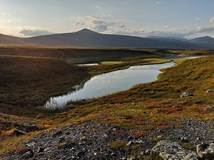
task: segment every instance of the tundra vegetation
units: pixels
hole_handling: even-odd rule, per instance
[[[214,92],[205,92],[214,89],[214,60],[213,51],[171,50],[139,49],[83,49],[33,47],[1,46],[0,49],[0,147],[0,154],[13,150],[24,150],[24,148],[17,148],[21,143],[30,139],[43,132],[59,126],[63,128],[69,125],[81,124],[90,121],[126,128],[133,130],[132,135],[141,137],[151,130],[156,128],[163,129],[174,127],[180,127],[182,121],[188,119],[206,121],[214,121],[214,110],[213,106]],[[129,67],[135,65],[164,63],[170,61],[167,57],[188,56],[191,55],[204,55],[201,58],[185,60],[183,59],[175,60],[176,64],[174,67],[163,69],[156,82],[145,84],[140,84],[132,87],[131,89],[96,99],[86,100],[71,104],[67,109],[59,111],[47,111],[42,107],[49,98],[49,97],[63,94],[69,92],[73,86],[82,82],[95,75]],[[122,149],[127,147],[126,141],[118,140],[108,142],[107,147],[113,150]],[[80,67],[75,64],[81,63],[93,63],[93,61],[101,65]],[[20,136],[16,135],[16,128],[28,133]],[[193,95],[182,98],[179,96],[185,91]],[[155,159],[159,156],[155,154],[147,157],[147,159]],[[155,142],[159,141],[154,137],[150,139]],[[91,129],[89,133],[97,131]],[[190,148],[189,144],[182,144]]]

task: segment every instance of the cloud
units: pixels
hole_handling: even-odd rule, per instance
[[[121,20],[117,20],[109,19],[109,17],[100,17],[86,16],[84,17],[77,17],[74,25],[77,27],[77,31],[81,28],[87,28],[97,32],[103,33],[114,34],[131,35],[143,37],[153,36],[168,37],[190,38],[193,38],[199,36],[210,35],[214,33],[214,17],[210,19],[210,23],[206,26],[197,26],[190,28],[178,28],[170,25],[166,25],[162,27],[158,30],[153,30],[143,29],[143,27],[142,26],[136,29],[134,27],[130,26],[125,22]]]
[[[90,23],[89,27],[94,30],[100,32],[106,32],[107,31],[110,24],[109,23],[105,21],[98,20],[94,19],[96,20],[91,20]]]
[[[104,33],[110,33],[113,29],[118,28],[119,28],[124,25],[119,21],[118,20],[116,21],[111,20],[106,17],[97,17],[89,16],[85,16],[83,17],[77,17],[74,26],[83,28],[88,28],[94,31]],[[104,19],[106,20],[103,20]]]
[[[18,26],[14,23],[12,18],[11,15],[5,12],[0,12],[0,33],[6,34],[9,35],[17,35]]]
[[[19,32],[19,33],[24,35],[25,37],[29,37],[38,36],[51,34],[53,33],[46,30],[34,29],[24,29]]]
[[[214,34],[214,25],[204,26],[198,26],[191,28],[177,28],[170,26],[167,25],[162,27],[162,30],[149,30],[137,29],[135,30],[129,29],[121,31],[121,30],[116,31],[117,34],[136,35],[134,36],[148,37],[152,36],[157,37],[170,37],[187,38],[193,38],[201,36],[210,35],[210,36]]]
[[[213,36],[214,34],[214,17],[211,17],[208,24],[204,26],[197,25],[197,26],[190,28],[182,28],[174,27],[170,25],[166,25],[161,28],[159,29],[161,30],[155,30],[137,29],[127,29],[122,31],[120,30],[116,31],[116,33],[121,34],[133,35],[138,36],[146,37],[151,36],[170,37],[189,38],[193,38],[203,36]],[[195,21],[196,20],[200,20],[201,19],[196,17]]]
[[[21,24],[9,14],[5,12],[0,12],[0,33],[4,34],[9,35],[20,37],[25,37],[41,35],[47,34],[51,34],[52,33],[45,30],[43,30],[36,26],[33,26],[25,24]]]
[[[100,32],[104,32],[108,30],[108,26],[105,24],[98,24],[100,25],[95,25],[93,28],[94,30]]]
[[[211,17],[209,21],[210,23],[214,24],[214,17]]]
[[[76,21],[75,26],[82,26],[86,23],[82,22],[77,22]]]
[[[191,32],[190,31],[191,34],[198,33],[205,33],[214,32],[214,26],[212,25],[207,26],[203,27],[199,26],[194,30]]]
[[[201,19],[199,17],[195,17],[195,21],[199,21]]]
[[[119,31],[116,33],[121,34],[133,35],[137,36],[148,37],[152,36],[157,37],[177,37],[182,38],[186,36],[186,33],[179,31],[167,31],[161,30],[163,31],[151,30],[130,30],[126,31]]]
[[[165,25],[161,28],[168,29],[173,27],[170,25]]]
[[[126,26],[125,25],[121,25],[120,28],[125,28]]]
[[[162,0],[157,0],[156,3],[156,5],[159,5],[164,3],[164,1]]]

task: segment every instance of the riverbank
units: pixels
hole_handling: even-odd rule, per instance
[[[94,75],[98,75],[101,74],[115,71],[125,69],[127,69],[132,66],[141,65],[159,64],[167,63],[168,62],[173,61],[171,60],[159,58],[149,58],[137,57],[135,58],[131,58],[120,61],[114,61],[114,63],[110,63],[112,62],[110,61],[107,63],[102,64],[93,66],[88,66],[89,73],[94,76]],[[120,62],[121,63],[116,63],[116,62]]]
[[[102,115],[109,118],[103,118],[108,122],[113,122],[119,125],[134,126],[141,122],[143,123],[145,128],[153,126],[163,125],[171,119],[180,117],[181,118],[187,117],[191,118],[196,117],[206,120],[212,119],[213,113],[205,110],[209,105],[213,106],[213,93],[206,93],[206,91],[213,88],[213,70],[209,67],[213,62],[213,57],[206,57],[198,59],[187,60],[176,66],[171,68],[165,69],[163,73],[159,76],[158,81],[151,83],[138,85],[126,91],[92,100],[83,101],[73,105],[71,110],[73,112],[65,112],[65,117],[70,117],[69,122],[79,120],[90,119],[93,117],[98,117]],[[180,98],[180,95],[184,92],[188,92],[195,96],[188,96],[185,98]],[[201,116],[202,113],[207,116]]]
[[[50,98],[45,105],[46,110],[55,110],[62,109],[66,108],[69,104],[83,100],[91,99],[94,98],[98,98],[118,92],[127,90],[134,86],[138,84],[142,84],[149,83],[155,81],[163,68],[168,68],[173,66],[175,64],[172,62],[168,62],[170,63],[156,64],[138,65],[132,66],[127,69],[119,70],[102,74],[95,76],[94,75],[91,79],[84,83],[83,83],[75,88],[77,88],[77,90],[73,92],[69,92],[66,94]]]

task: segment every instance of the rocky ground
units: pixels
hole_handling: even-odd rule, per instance
[[[214,122],[205,122],[194,120],[183,120],[183,124],[180,128],[174,127],[162,129],[153,129],[140,136],[134,136],[132,130],[126,128],[116,127],[108,124],[104,124],[96,122],[86,122],[80,125],[67,126],[63,128],[57,128],[43,132],[43,133],[24,143],[19,146],[11,152],[0,156],[0,159],[5,160],[23,159],[42,160],[66,160],[75,159],[73,160],[82,159],[90,160],[101,159],[113,159],[117,160],[122,159],[152,159],[154,154],[158,154],[162,159],[167,160],[181,159],[182,160],[195,160],[199,159],[199,152],[205,151],[208,147],[208,153],[212,156],[207,158],[213,160],[214,149],[212,143],[214,143]],[[196,145],[203,144],[197,147],[198,156],[196,152]]]

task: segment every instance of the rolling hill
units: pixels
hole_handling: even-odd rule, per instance
[[[82,68],[55,58],[28,57],[18,56],[0,56],[0,113],[21,114],[27,113],[25,114],[31,115],[29,112],[37,110],[32,106],[39,106],[44,104],[48,100],[50,96],[66,93],[71,90],[72,86],[79,84],[79,82],[83,81],[89,77],[88,71],[84,68]],[[29,107],[31,108],[29,111]]]
[[[30,45],[53,46],[59,46],[74,47],[97,48],[156,48],[161,49],[165,48],[170,49],[214,49],[213,45],[214,39],[210,37],[208,38],[199,38],[190,40],[184,39],[172,38],[152,37],[142,38],[144,37],[128,36],[122,35],[102,34],[86,29],[84,29],[77,32],[71,33],[56,34],[41,36],[26,38],[21,38],[4,35],[0,34],[0,45]]]

